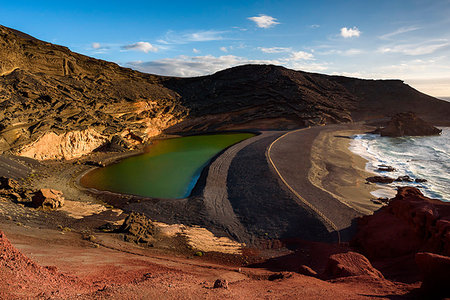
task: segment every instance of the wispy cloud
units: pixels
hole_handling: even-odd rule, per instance
[[[172,76],[199,76],[213,73],[223,69],[245,64],[267,64],[282,65],[292,69],[310,71],[322,71],[328,68],[325,63],[308,62],[304,61],[310,56],[306,55],[305,57],[297,52],[297,57],[291,56],[283,58],[270,60],[257,60],[231,55],[218,56],[218,57],[210,55],[202,56],[196,56],[192,57],[188,56],[180,56],[173,58],[167,58],[159,60],[146,62],[130,62],[128,65],[140,71],[156,74]]]
[[[94,50],[94,53],[100,54],[103,53],[107,52],[107,51],[110,47],[102,44],[98,42],[93,42],[91,45],[91,49],[89,50]]]
[[[397,35],[409,32],[419,30],[417,29],[421,29],[421,27],[415,26],[410,26],[406,27],[402,27],[392,32],[379,36],[379,38],[384,40],[388,40],[392,37],[397,36]]]
[[[259,16],[249,17],[248,19],[256,23],[257,27],[266,29],[274,26],[281,23],[277,22],[277,19],[271,16],[260,14]]]
[[[340,29],[340,35],[345,38],[359,37],[361,33],[361,31],[356,27],[350,28],[344,27]]]
[[[193,53],[197,54],[201,52],[201,51],[195,48],[192,49]]]
[[[142,41],[136,43],[122,46],[121,48],[125,50],[131,50],[145,52],[145,53],[152,52],[157,52],[158,50],[159,49],[148,42],[142,42]]]
[[[339,55],[348,56],[359,55],[365,53],[365,51],[361,49],[350,48],[352,49],[343,50],[339,50],[333,49],[325,51],[318,52],[315,54],[324,55]]]
[[[437,40],[432,40],[418,43],[414,44],[406,44],[387,46],[381,47],[377,50],[381,53],[399,53],[403,54],[416,56],[417,55],[421,55],[430,54],[442,48],[450,46],[450,42],[445,39],[439,39]]]
[[[262,47],[258,47],[258,49],[265,53],[276,53],[291,52],[292,50],[292,48],[288,47],[268,47],[270,48]]]
[[[177,33],[173,31],[168,31],[162,39],[158,40],[159,43],[164,44],[184,44],[194,42],[199,42],[216,41],[226,39],[222,36],[229,31],[204,30],[204,31],[189,32],[183,33]]]
[[[318,24],[313,24],[309,26],[310,28],[315,29],[319,28],[321,26]]]
[[[314,58],[313,54],[308,52],[302,51],[295,51],[290,47],[272,47],[268,48],[262,47],[258,47],[258,49],[265,53],[273,54],[276,53],[288,53],[289,55],[288,57],[282,58],[282,60],[287,61],[310,60],[313,60]]]

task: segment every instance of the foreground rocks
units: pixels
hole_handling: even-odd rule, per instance
[[[360,254],[355,252],[349,251],[350,252],[335,254],[329,257],[327,265],[325,272],[326,277],[331,278],[354,276],[367,275],[373,278],[384,278],[382,274],[378,270],[374,268],[366,257]]]
[[[17,203],[37,208],[56,209],[62,207],[64,204],[64,200],[63,193],[57,190],[45,188],[37,190],[34,190],[22,188],[20,184],[15,180],[10,178],[4,177],[0,177],[0,197],[3,197]]]
[[[34,193],[34,194],[32,198],[32,205],[37,208],[38,207],[42,207],[51,209],[55,209],[63,206],[64,202],[64,198],[62,195],[63,193],[59,191],[52,189],[41,189]]]
[[[450,273],[450,203],[428,198],[423,195],[416,187],[400,187],[398,191],[396,197],[390,200],[389,204],[377,211],[372,216],[364,216],[358,220],[358,232],[351,244],[372,260],[393,261],[397,259],[404,261],[404,268],[411,268],[411,265],[417,264],[423,278],[422,291],[428,297],[440,296],[450,296],[450,290],[447,285]]]
[[[423,195],[417,188],[411,187],[400,187],[395,198],[391,199],[388,206],[382,208],[370,216],[364,216],[358,220],[358,232],[352,243],[359,248],[370,258],[389,258],[424,251],[450,256],[450,203],[428,198]]]
[[[150,243],[154,240],[153,236],[155,231],[155,227],[150,219],[149,219],[143,214],[132,212],[124,221],[120,228],[116,231],[124,234],[124,238],[126,241],[133,242],[140,244],[144,244],[151,245]]]
[[[405,113],[401,113],[394,115],[387,125],[379,130],[381,136],[395,137],[408,136],[418,136],[439,135],[443,131],[439,129],[426,122],[420,118],[413,112],[407,112]]]

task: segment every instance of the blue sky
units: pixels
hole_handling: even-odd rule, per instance
[[[20,30],[46,41],[67,46],[73,51],[98,58],[111,61],[146,72],[165,75],[192,76],[207,74],[236,65],[248,63],[271,63],[299,70],[366,78],[399,78],[422,91],[438,97],[450,97],[450,0],[418,1],[413,0],[343,1],[185,1],[2,1],[0,3],[0,24]]]

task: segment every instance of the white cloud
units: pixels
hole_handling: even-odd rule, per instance
[[[202,52],[201,51],[195,48],[194,47],[192,51],[194,51],[192,52],[198,54],[198,53]]]
[[[130,62],[129,66],[143,72],[171,76],[199,76],[213,73],[223,69],[229,68],[235,66],[247,64],[267,64],[282,65],[292,69],[308,71],[322,71],[327,69],[326,64],[314,63],[306,63],[295,60],[291,57],[272,60],[254,60],[232,55],[226,55],[217,57],[210,55],[205,56],[197,56],[193,57],[185,56],[180,56],[173,58],[167,58],[159,60],[146,62]]]
[[[286,58],[283,59],[286,60],[293,61],[302,60],[313,60],[314,58],[313,54],[303,51],[294,51],[292,48],[288,47],[269,47],[271,48],[258,47],[258,49],[265,53],[273,54],[274,53],[286,53],[290,54],[290,56]]]
[[[313,54],[307,52],[301,51],[293,51],[295,52],[291,52],[291,59],[296,61],[299,60],[310,60],[314,59],[314,58]]]
[[[292,48],[282,47],[272,47],[268,48],[262,47],[258,47],[258,49],[265,53],[276,53],[291,52],[292,50]]]
[[[251,17],[247,18],[250,20],[256,23],[257,26],[261,28],[269,28],[281,23],[277,22],[277,19],[267,15],[261,14],[259,16]]]
[[[92,48],[95,49],[100,49],[101,48],[101,44],[97,42],[93,42],[91,45]]]
[[[345,38],[358,37],[359,37],[361,33],[359,29],[356,27],[351,28],[343,27],[340,31],[340,35]]]
[[[158,50],[158,48],[147,42],[138,42],[136,43],[122,46],[121,48],[127,50],[132,50],[144,52],[146,53],[151,52],[157,52]]]
[[[228,51],[227,47],[220,47],[220,50],[224,52],[228,52]]]
[[[204,30],[202,31],[191,32],[185,33],[177,33],[173,31],[168,31],[165,35],[163,39],[158,40],[158,43],[165,44],[184,44],[194,42],[204,42],[211,41],[224,40],[223,34],[227,32],[227,31]]]
[[[418,43],[414,44],[406,44],[387,46],[379,48],[377,52],[386,53],[400,53],[413,56],[420,55],[430,54],[442,48],[450,46],[450,42],[445,39],[440,40],[432,40]]]
[[[394,36],[405,33],[421,29],[421,27],[414,26],[410,26],[408,27],[402,27],[392,32],[379,36],[380,39],[387,40]]]
[[[309,26],[310,28],[315,29],[319,28],[321,26],[317,24],[313,24]]]

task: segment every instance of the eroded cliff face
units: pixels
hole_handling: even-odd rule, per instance
[[[36,141],[26,146],[17,153],[19,155],[39,160],[58,159],[65,159],[67,160],[80,157],[91,152],[102,145],[107,141],[106,137],[100,134],[93,129],[85,129],[87,130],[69,132],[59,135],[53,132],[47,132]]]
[[[182,120],[187,113],[187,109],[179,104],[179,95],[159,84],[160,77],[142,73],[121,67],[115,64],[91,58],[71,52],[68,48],[40,41],[20,32],[0,26],[0,152],[18,153],[39,159],[66,158],[76,157],[96,148],[99,144],[115,135],[127,135],[131,142],[140,143]]]

